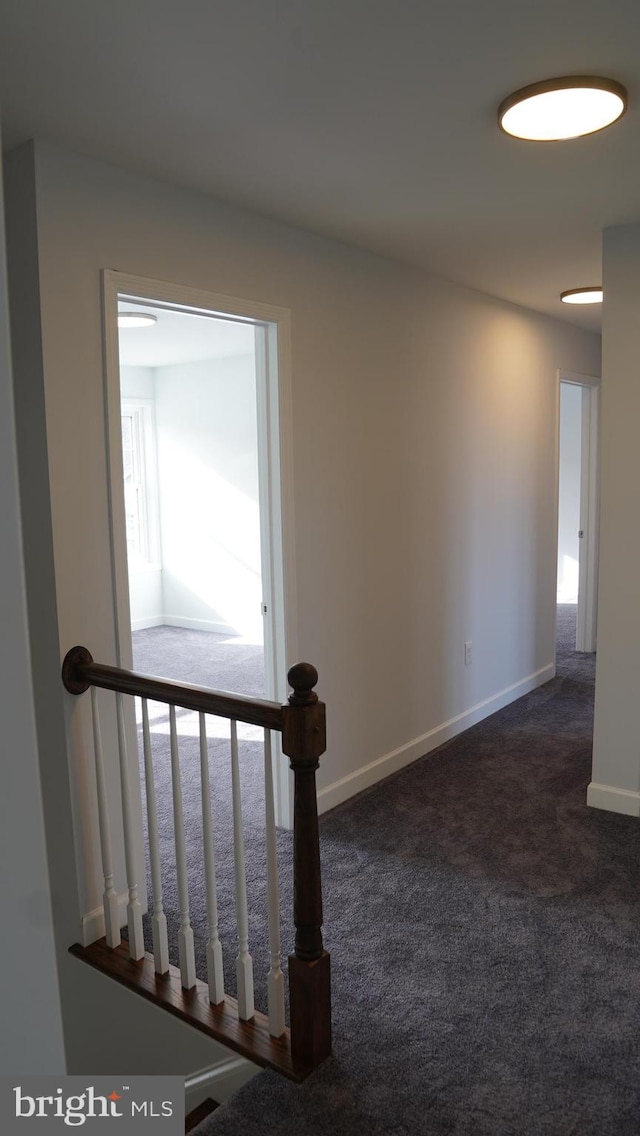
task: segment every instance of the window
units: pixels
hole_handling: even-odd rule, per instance
[[[127,551],[130,564],[147,565],[155,564],[159,560],[158,547],[157,497],[155,466],[155,453],[152,403],[123,399],[121,406],[121,421],[123,452],[124,493]]]

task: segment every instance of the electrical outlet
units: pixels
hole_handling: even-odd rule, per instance
[[[464,645],[464,654],[465,666],[471,665],[472,661],[472,641],[466,641]]]

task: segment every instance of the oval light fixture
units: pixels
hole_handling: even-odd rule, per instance
[[[627,90],[615,80],[591,76],[568,76],[543,81],[522,88],[503,100],[498,109],[498,124],[505,133],[524,140],[547,141],[576,138],[596,132],[611,124],[623,115],[627,107]]]
[[[603,290],[601,286],[592,286],[573,289],[562,292],[560,296],[561,301],[568,304],[588,304],[601,303],[603,300]]]
[[[149,327],[153,325],[157,322],[157,316],[150,313],[132,311],[118,312],[118,327],[123,328],[138,328]]]

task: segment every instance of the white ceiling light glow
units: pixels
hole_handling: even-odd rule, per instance
[[[627,93],[625,87],[613,80],[590,76],[571,76],[547,80],[520,89],[503,101],[498,110],[498,124],[503,131],[512,136],[526,140],[551,141],[575,138],[597,132],[614,122],[624,114],[627,106]]]
[[[575,304],[579,305],[601,303],[603,299],[603,291],[601,286],[596,286],[592,287],[585,287],[562,292],[560,298],[562,302],[569,304]]]
[[[150,313],[132,311],[118,312],[118,328],[143,328],[153,326],[157,321],[157,317]]]

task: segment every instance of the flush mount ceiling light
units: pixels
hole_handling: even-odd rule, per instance
[[[621,117],[627,106],[627,91],[621,84],[613,80],[591,76],[570,76],[542,81],[520,89],[503,100],[498,110],[498,124],[505,133],[521,139],[543,141],[577,138],[601,130]]]
[[[157,321],[157,317],[149,313],[133,311],[118,312],[118,327],[123,328],[141,328],[153,326]]]
[[[563,291],[560,296],[562,302],[570,304],[586,304],[601,303],[603,299],[603,290],[601,286],[594,286],[592,287],[585,287]]]

